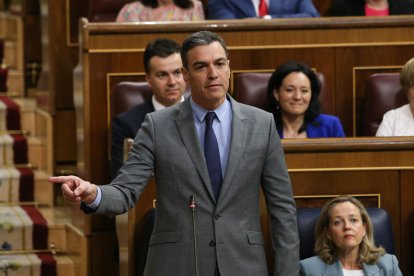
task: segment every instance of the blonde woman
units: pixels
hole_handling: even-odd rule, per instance
[[[301,275],[310,276],[324,275],[351,276],[366,276],[370,275],[385,276],[401,276],[402,274],[398,266],[398,262],[395,256],[386,253],[382,247],[376,247],[373,240],[373,227],[369,216],[365,208],[360,201],[353,197],[349,196],[340,196],[329,201],[323,208],[316,224],[315,231],[315,249],[316,256],[300,261],[301,271]]]

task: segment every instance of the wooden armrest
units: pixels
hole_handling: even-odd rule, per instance
[[[128,158],[128,154],[131,147],[133,143],[133,139],[131,138],[126,138],[124,139],[123,148],[123,153],[124,161]]]

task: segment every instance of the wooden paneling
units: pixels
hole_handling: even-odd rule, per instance
[[[78,37],[79,33],[78,30],[79,17],[87,17],[88,4],[89,0],[65,0],[66,16],[66,32],[65,32],[67,40],[67,45],[69,46],[78,47]]]
[[[414,273],[413,250],[414,238],[413,234],[414,224],[414,202],[413,198],[414,192],[414,171],[405,171],[401,173],[401,184],[400,188],[401,198],[402,199],[394,198],[394,202],[401,202],[400,209],[401,207],[401,226],[401,254],[399,260],[404,266],[405,270],[409,272],[409,273],[405,275],[411,275]]]

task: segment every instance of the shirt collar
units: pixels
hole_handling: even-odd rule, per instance
[[[191,105],[193,113],[197,119],[200,123],[204,121],[206,114],[210,111],[206,109],[195,103],[191,97]],[[226,113],[229,111],[230,107],[230,103],[226,96],[226,99],[223,104],[213,111],[215,112],[218,119],[220,121],[224,120]]]
[[[154,110],[157,111],[167,108],[168,107],[164,105],[157,101],[154,95],[152,97],[152,103],[154,107]],[[183,95],[182,96],[179,102],[183,102],[185,99]]]

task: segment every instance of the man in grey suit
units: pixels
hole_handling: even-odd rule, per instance
[[[286,167],[283,152],[272,115],[256,108],[238,103],[227,94],[230,72],[227,49],[223,40],[215,34],[207,31],[202,31],[190,35],[182,44],[183,77],[190,83],[192,95],[182,103],[157,112],[148,114],[135,139],[128,158],[117,177],[109,185],[97,186],[74,176],[51,177],[49,181],[62,183],[63,196],[71,202],[82,202],[83,209],[94,213],[117,214],[125,212],[134,205],[144,188],[151,173],[155,173],[157,189],[157,213],[144,275],[219,275],[228,276],[253,275],[268,276],[263,235],[260,220],[259,191],[262,186],[270,218],[270,231],[274,256],[274,275],[299,275],[299,240],[297,231],[296,212],[290,180]],[[215,163],[209,158],[218,150],[219,156]],[[215,134],[215,148],[211,146],[211,132]],[[190,198],[195,200],[194,210],[189,207]],[[210,133],[204,136],[207,127]]]

